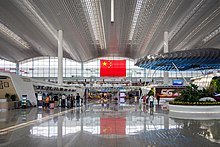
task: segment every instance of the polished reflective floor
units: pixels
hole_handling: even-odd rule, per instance
[[[160,106],[156,106],[151,109],[146,106],[134,105],[121,105],[111,104],[103,107],[99,104],[92,104],[84,108],[62,109],[61,108],[48,110],[35,108],[29,109],[21,109],[4,112],[0,112],[0,146],[9,147],[48,147],[112,147],[168,147],[172,146],[197,147],[197,146],[214,147],[220,146],[220,119],[208,120],[178,119],[172,118],[167,110],[162,110]]]

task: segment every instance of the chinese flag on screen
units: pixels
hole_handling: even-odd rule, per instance
[[[100,60],[100,75],[101,77],[105,76],[114,77],[125,77],[126,75],[126,60]]]

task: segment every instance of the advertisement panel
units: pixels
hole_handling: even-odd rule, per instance
[[[159,95],[161,99],[162,98],[175,98],[179,96],[181,91],[186,88],[184,87],[186,86],[171,87],[172,86],[168,87],[155,87],[156,95],[156,96]]]

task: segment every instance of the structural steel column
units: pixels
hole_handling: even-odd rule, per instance
[[[168,53],[168,32],[166,32],[168,31],[164,32],[164,53]],[[169,75],[167,71],[165,71],[164,74],[163,83],[167,85],[169,84]]]
[[[63,84],[63,47],[62,49],[63,45],[63,32],[62,30],[58,30],[58,84]]]

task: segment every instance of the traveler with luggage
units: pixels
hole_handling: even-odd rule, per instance
[[[50,99],[48,94],[45,99],[45,109],[48,108],[49,108],[49,103]]]
[[[66,97],[64,93],[62,96],[61,107],[65,108],[65,101]]]
[[[80,105],[80,97],[78,92],[76,98],[76,104],[78,108]]]

